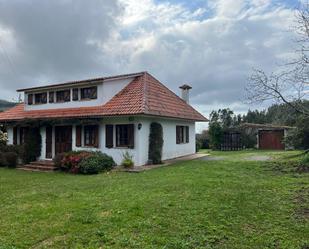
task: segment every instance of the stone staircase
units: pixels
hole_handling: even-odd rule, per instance
[[[58,170],[57,166],[56,168],[53,161],[49,160],[41,160],[33,162],[32,162],[29,164],[23,165],[17,168],[20,170],[31,171],[48,172],[52,172]]]

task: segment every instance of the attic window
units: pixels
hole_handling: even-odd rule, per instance
[[[52,91],[53,92],[49,92],[49,103],[54,103],[54,92]]]
[[[78,88],[74,88],[73,90],[73,94],[72,99],[74,101],[78,101],[79,99],[79,89]]]
[[[39,93],[35,94],[35,104],[46,104],[47,102],[47,93],[45,92],[43,93]]]
[[[97,99],[97,86],[93,86],[95,87],[82,88],[81,91],[81,100],[93,99]]]
[[[33,103],[33,94],[28,94],[28,105],[32,105]]]
[[[71,93],[70,89],[66,90],[58,91],[56,93],[56,101],[59,102],[68,102],[70,101],[70,97]]]

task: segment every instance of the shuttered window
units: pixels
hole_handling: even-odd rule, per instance
[[[98,141],[99,139],[99,129],[98,125],[87,125],[89,126],[84,126],[84,144],[85,146],[94,147],[98,147],[99,143]]]
[[[116,146],[119,147],[123,147],[134,148],[134,124],[127,124],[125,125],[116,125]]]
[[[19,139],[20,145],[23,145],[25,143],[25,139],[28,133],[29,128],[25,127],[21,127],[20,130],[20,134]]]
[[[82,126],[78,125],[80,126],[76,126],[76,147],[81,147],[82,145],[82,140],[81,142],[82,134]]]
[[[28,94],[28,105],[32,105],[33,103],[33,94]]]
[[[16,145],[17,145],[17,127],[14,127],[13,130],[13,144]]]
[[[189,143],[189,126],[176,126],[176,144],[178,144]]]
[[[106,147],[109,148],[113,148],[114,145],[113,140],[113,125],[106,125],[106,136],[105,134],[106,142]]]
[[[185,127],[186,135],[186,143],[189,143],[189,126],[187,126]]]

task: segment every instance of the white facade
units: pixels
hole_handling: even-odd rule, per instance
[[[28,111],[34,110],[57,109],[67,108],[86,107],[90,107],[103,105],[106,103],[114,96],[119,92],[128,84],[134,79],[132,78],[128,78],[124,79],[112,80],[101,82],[97,82],[90,84],[81,85],[77,87],[73,86],[69,87],[62,87],[55,89],[51,88],[47,88],[43,90],[37,90],[29,91],[24,94],[25,103],[25,110]],[[97,99],[73,101],[72,99],[72,95],[73,88],[79,88],[88,87],[91,86],[98,86],[97,95]],[[58,103],[55,100],[54,103],[49,103],[48,98],[49,100],[49,92],[52,91],[66,90],[71,89],[71,101]],[[42,92],[47,92],[47,104],[35,104],[29,105],[27,104],[28,98],[28,94],[44,93]]]
[[[187,155],[195,154],[195,122],[191,121],[192,122],[187,121],[154,117],[127,117],[125,118],[103,118],[99,123],[99,147],[97,148],[84,147],[82,142],[82,147],[76,147],[76,125],[72,124],[72,150],[83,150],[100,151],[109,155],[112,156],[116,163],[120,165],[123,158],[123,153],[127,151],[132,155],[135,166],[141,166],[147,164],[148,160],[149,135],[151,122],[157,122],[161,124],[163,129],[163,138],[164,142],[162,152],[162,160],[171,159]],[[131,124],[134,124],[134,149],[126,148],[107,148],[105,142],[106,131],[105,130],[106,124],[110,124],[114,125],[121,124]],[[176,144],[176,125],[189,126],[189,143]],[[42,147],[40,160],[46,160],[46,127],[41,127]],[[13,144],[13,129],[9,127],[8,130],[9,144]],[[54,125],[52,135],[53,133],[52,146],[53,156],[55,156],[55,127]],[[68,124],[60,124],[63,125],[70,125]],[[141,125],[140,129],[137,128]],[[115,131],[114,136],[115,138]]]

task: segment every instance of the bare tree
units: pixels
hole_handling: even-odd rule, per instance
[[[309,109],[304,104],[304,100],[307,100],[309,95],[309,5],[308,3],[301,6],[296,12],[296,24],[293,28],[293,31],[299,36],[295,41],[298,49],[295,52],[295,59],[294,59],[278,68],[277,73],[266,74],[265,71],[258,69],[254,69],[252,74],[249,78],[249,81],[246,87],[246,98],[251,103],[259,103],[272,100],[286,104],[293,108],[297,112],[302,114],[306,117],[309,117]]]

